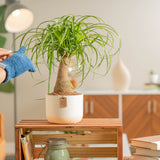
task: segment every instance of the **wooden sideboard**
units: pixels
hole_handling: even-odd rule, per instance
[[[125,133],[127,133],[128,139],[139,137],[155,135],[160,134],[160,126],[159,128],[160,120],[160,92],[148,91],[131,91],[122,93],[118,92],[110,91],[105,92],[105,91],[89,91],[85,93],[84,94],[84,117],[91,118],[116,118],[118,117],[122,119],[123,123],[124,134]]]

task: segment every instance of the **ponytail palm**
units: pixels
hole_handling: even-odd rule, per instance
[[[105,76],[110,69],[112,56],[119,53],[120,47],[120,39],[118,34],[114,28],[104,22],[101,18],[94,16],[89,15],[81,16],[67,15],[60,17],[40,23],[36,28],[33,28],[16,38],[21,38],[20,46],[24,45],[28,48],[28,52],[32,53],[31,59],[34,59],[37,69],[39,66],[39,62],[42,58],[48,68],[49,72],[48,84],[48,88],[50,88],[51,75],[58,61],[59,67],[58,71],[57,80],[54,89],[54,94],[73,94],[74,92],[72,85],[68,78],[68,65],[71,59],[75,58],[77,62],[77,70],[82,72],[81,82],[82,84],[84,80],[91,71],[94,71],[99,68],[104,61],[106,63],[106,67],[104,73]]]

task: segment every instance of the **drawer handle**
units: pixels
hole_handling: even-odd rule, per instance
[[[157,103],[154,99],[153,104],[153,113],[156,113],[157,111]]]
[[[85,114],[88,114],[88,101],[85,101]]]
[[[152,113],[151,112],[151,101],[148,101],[148,114]]]
[[[90,106],[90,114],[93,114],[94,112],[94,105],[93,101],[89,102],[91,103]]]

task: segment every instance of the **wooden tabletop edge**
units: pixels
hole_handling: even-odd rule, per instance
[[[26,128],[24,127],[30,128],[28,127],[33,128],[31,127],[35,128],[36,126],[36,128],[41,127],[54,128],[58,127],[57,128],[65,127],[63,128],[83,128],[88,127],[101,128],[99,127],[110,128],[114,127],[117,128],[122,127],[122,120],[118,118],[84,118],[81,122],[74,124],[60,124],[50,123],[46,120],[48,119],[24,119],[19,122],[15,127],[16,128]]]

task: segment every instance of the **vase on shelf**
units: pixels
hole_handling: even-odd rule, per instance
[[[117,91],[127,91],[129,89],[131,81],[131,78],[130,73],[128,69],[125,65],[121,58],[119,56],[117,63],[114,67],[112,71],[112,78],[114,89]]]

